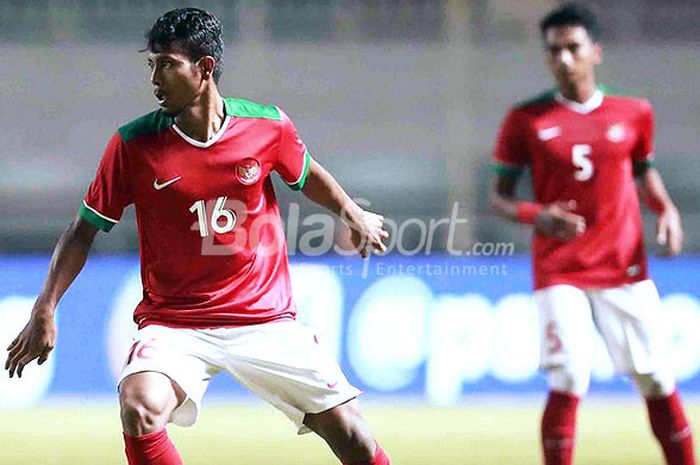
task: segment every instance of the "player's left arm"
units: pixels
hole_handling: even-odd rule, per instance
[[[310,158],[308,172],[302,191],[307,198],[331,211],[342,219],[351,228],[351,237],[353,244],[362,256],[366,257],[373,251],[386,252],[387,248],[383,241],[388,237],[388,233],[383,227],[383,216],[365,210],[352,200],[331,174],[312,158]]]
[[[679,254],[682,248],[683,238],[683,232],[680,214],[667,191],[663,181],[658,171],[650,165],[641,169],[637,166],[635,176],[640,196],[651,210],[657,213],[656,230],[656,240],[658,244],[666,247],[669,255],[673,256]]]
[[[657,213],[656,240],[658,244],[666,247],[668,254],[672,256],[680,253],[682,247],[683,235],[680,214],[667,191],[659,172],[654,168],[653,157],[655,122],[653,107],[650,102],[643,100],[640,104],[637,121],[639,137],[632,153],[633,171],[640,196],[651,210]]]
[[[306,146],[299,136],[293,123],[285,113],[278,109],[280,116],[280,132],[278,156],[273,167],[293,190],[300,190],[312,201],[328,209],[341,218],[350,228],[352,242],[355,248],[363,257],[367,257],[372,251],[385,252],[387,248],[382,241],[388,237],[388,232],[383,229],[384,218],[380,215],[365,210],[352,200],[335,179],[316,161],[312,158]]]

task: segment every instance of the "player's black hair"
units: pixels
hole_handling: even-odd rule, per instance
[[[171,51],[173,47],[177,47],[185,53],[191,60],[196,61],[205,56],[211,56],[217,61],[213,73],[214,83],[218,83],[223,70],[223,59],[224,45],[222,35],[222,26],[219,20],[209,12],[201,9],[189,7],[171,10],[160,17],[146,33],[147,45],[146,50],[155,53]]]
[[[555,9],[542,19],[540,23],[540,30],[543,37],[545,36],[548,30],[553,27],[570,26],[580,26],[584,28],[594,42],[598,42],[601,34],[600,26],[594,13],[587,7],[578,3],[573,2],[569,2]]]

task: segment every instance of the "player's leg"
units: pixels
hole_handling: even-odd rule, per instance
[[[215,371],[212,363],[204,362],[207,358],[207,345],[192,334],[192,330],[180,330],[155,326],[149,326],[139,331],[129,352],[118,384],[122,423],[124,431],[125,449],[129,465],[179,465],[183,462],[167,434],[166,425],[170,421],[185,427],[195,423],[201,400],[209,380]]]
[[[169,420],[171,414],[185,399],[185,393],[164,374],[156,372],[139,372],[126,377],[120,385],[120,412],[124,432],[125,448],[129,465],[180,465],[182,461],[175,447],[168,437],[165,427]]]
[[[299,435],[314,431],[327,441],[332,450],[341,462],[348,465],[389,465],[389,459],[379,446],[362,417],[356,398],[361,392],[349,383],[337,363],[326,349],[320,345],[312,331],[297,322],[289,321],[230,329],[227,369],[239,382],[283,412],[296,425]]]
[[[547,371],[549,391],[541,422],[541,436],[543,455],[545,465],[572,465],[575,447],[577,412],[580,399],[587,393],[590,377],[590,356],[594,332],[594,328],[590,303],[584,291],[569,285],[557,285],[536,291],[535,298],[540,314],[541,338],[541,367]]]
[[[320,413],[314,414],[306,414],[303,423],[324,439],[337,457],[345,464],[362,465],[390,465],[390,460],[376,441],[368,425],[363,418],[360,411],[359,402],[356,398]]]
[[[693,445],[692,430],[687,418],[678,391],[676,390],[673,376],[659,371],[647,374],[635,374],[634,378],[645,400],[652,432],[661,446],[668,465],[695,465],[695,460]]]
[[[617,371],[630,374],[635,381],[646,403],[652,431],[660,444],[668,465],[691,465],[695,464],[691,429],[675,386],[675,379],[670,371],[664,336],[659,333],[660,301],[655,285],[650,279],[641,282],[612,289],[608,289],[594,292],[591,297],[594,301],[596,321],[603,336]]]

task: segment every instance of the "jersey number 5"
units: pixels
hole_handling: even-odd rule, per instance
[[[223,234],[232,231],[236,223],[236,216],[235,212],[224,208],[227,201],[227,196],[217,198],[211,218],[209,222],[213,231],[218,234]],[[204,200],[198,200],[190,207],[189,211],[197,214],[200,236],[205,237],[209,236],[208,222],[207,218],[206,203]]]
[[[589,157],[592,151],[590,145],[584,144],[575,144],[572,149],[572,161],[577,170],[574,174],[574,178],[579,181],[586,181],[590,179],[594,172],[594,167],[592,162]]]

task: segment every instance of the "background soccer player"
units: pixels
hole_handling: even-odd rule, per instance
[[[604,339],[616,370],[632,376],[646,401],[652,430],[659,441],[669,465],[694,465],[691,433],[653,322],[659,317],[660,298],[652,281],[648,279],[636,182],[648,206],[657,213],[657,242],[667,247],[669,255],[679,254],[683,238],[679,214],[653,165],[653,111],[647,100],[617,96],[596,86],[595,68],[602,60],[598,21],[587,8],[569,3],[550,13],[540,22],[547,62],[559,88],[515,107],[505,118],[495,149],[496,176],[492,191],[492,207],[506,218],[534,225],[535,233],[532,247],[536,301],[541,313],[542,367],[548,370],[549,395],[542,419],[541,430],[545,464],[550,465],[572,464],[577,407],[589,384],[594,324]],[[531,168],[536,203],[516,199],[515,188],[520,174],[527,165]]]
[[[239,99],[223,98],[216,87],[222,71],[223,42],[220,21],[204,10],[189,8],[170,11],[157,20],[148,34],[148,63],[152,71],[151,80],[160,109],[121,127],[112,137],[78,215],[65,232],[56,247],[46,282],[27,325],[9,347],[6,369],[19,375],[31,360],[46,361],[55,341],[54,312],[59,300],[81,270],[98,228],[107,232],[118,222],[126,205],[134,204],[139,228],[143,298],[133,316],[140,328],[127,358],[119,381],[121,413],[128,463],[169,465],[183,463],[164,429],[168,420],[187,427],[195,422],[209,379],[223,370],[290,417],[301,433],[313,430],[325,439],[343,464],[390,464],[361,416],[356,398],[360,391],[350,385],[334,360],[320,347],[313,333],[293,320],[297,311],[291,297],[285,241],[270,174],[274,170],[291,186],[344,218],[352,228],[352,240],[363,255],[384,249],[383,217],[362,210],[309,154],[290,120],[280,109]]]

